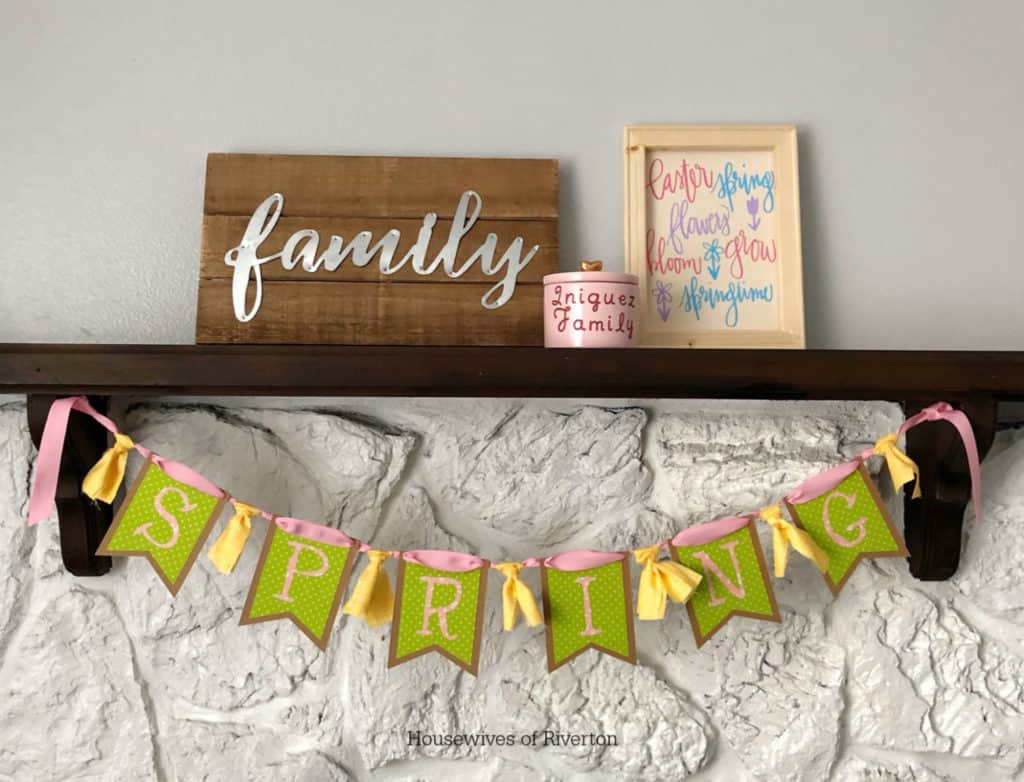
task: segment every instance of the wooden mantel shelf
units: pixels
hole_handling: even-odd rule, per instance
[[[0,345],[0,393],[175,395],[383,396],[647,398],[734,398],[922,401],[988,399],[999,401],[1024,400],[1024,352],[969,352],[617,349],[583,350],[519,347],[257,346]]]
[[[908,415],[935,401],[946,400],[970,416],[982,456],[992,444],[999,401],[1024,401],[1024,352],[955,352],[631,349],[627,350],[573,350],[515,347],[249,346],[0,345],[0,393],[27,393],[30,428],[37,444],[50,403],[58,396],[86,393],[101,410],[114,395],[555,397],[642,399],[664,398],[886,400],[900,403]],[[960,557],[961,527],[970,489],[966,458],[957,434],[949,424],[933,423],[909,431],[906,450],[921,468],[922,499],[905,501],[904,532],[910,554],[911,573],[924,580],[947,580],[956,570]],[[76,575],[100,575],[110,568],[110,560],[94,553],[110,522],[110,507],[93,503],[79,493],[80,480],[106,447],[107,432],[83,416],[73,416],[66,444],[57,499],[64,564]]]

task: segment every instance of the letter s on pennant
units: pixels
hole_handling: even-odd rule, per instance
[[[163,549],[172,549],[179,541],[180,527],[178,520],[163,504],[164,497],[169,493],[175,493],[180,497],[182,504],[181,512],[189,512],[196,509],[197,505],[191,502],[187,494],[179,488],[174,486],[166,486],[157,493],[154,499],[154,508],[158,515],[167,522],[171,530],[171,535],[167,540],[162,542],[153,538],[149,530],[154,522],[147,522],[135,528],[133,532],[143,537],[153,546]]]

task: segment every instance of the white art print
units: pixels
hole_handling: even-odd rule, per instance
[[[651,149],[647,151],[645,260],[650,282],[654,316],[647,325],[652,332],[678,330],[681,321],[688,331],[731,329],[771,330],[778,327],[777,297],[779,249],[773,153],[763,150],[735,153],[710,150],[687,151]]]

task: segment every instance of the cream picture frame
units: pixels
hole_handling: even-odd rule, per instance
[[[625,269],[640,279],[642,311],[639,345],[651,347],[738,348],[803,348],[805,343],[796,128],[790,125],[729,126],[635,125],[624,128]]]

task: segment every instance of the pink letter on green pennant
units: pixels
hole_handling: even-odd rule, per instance
[[[763,553],[752,518],[732,517],[684,530],[671,541],[670,548],[677,561],[703,575],[702,581],[694,591],[687,606],[696,642],[699,648],[733,616],[743,616],[777,622],[780,618]]]
[[[358,549],[358,543],[347,539],[339,531],[328,528],[319,528],[337,536],[339,545],[289,532],[280,525],[287,520],[276,519],[270,523],[260,561],[257,567],[240,623],[248,624],[285,618],[290,619],[320,648],[325,651]],[[319,527],[308,522],[300,522],[307,528]]]
[[[597,560],[601,555],[597,552],[573,552],[549,558],[541,565],[542,589],[547,639],[548,669],[553,671],[588,649],[592,648],[634,664],[636,659],[629,563],[623,554],[608,554],[612,561],[576,570],[568,569],[567,559],[580,555]]]
[[[400,558],[399,563],[394,614],[388,667],[392,667],[432,651],[440,653],[473,675],[477,675],[486,589],[487,562],[480,559],[480,566],[467,570],[455,571],[431,567],[421,563]]]
[[[879,495],[878,489],[861,463],[835,487],[810,500],[789,505],[790,513],[829,557],[829,568],[823,575],[832,593],[837,595],[860,561],[869,558],[909,556],[905,545]]]
[[[220,514],[225,499],[211,495],[171,477],[155,463],[147,459],[99,547],[96,554],[120,556],[139,556],[147,559],[172,594],[177,594],[195,559]]]

